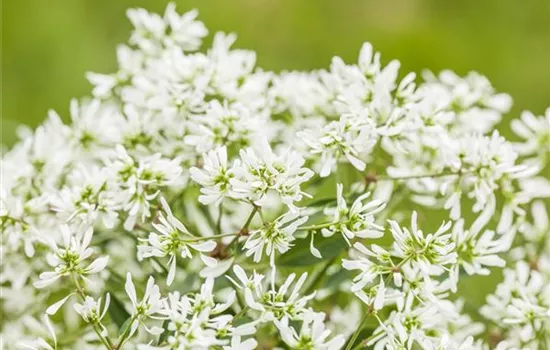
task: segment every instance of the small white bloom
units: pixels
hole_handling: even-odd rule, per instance
[[[258,274],[255,270],[250,278],[249,278],[243,268],[238,265],[233,266],[233,270],[238,280],[237,281],[230,277],[226,276],[233,284],[244,291],[245,301],[248,307],[255,310],[261,311],[265,310],[263,306],[259,301],[259,300],[263,294],[263,290],[262,281],[264,279],[264,275]]]
[[[267,312],[264,316],[266,320],[275,319],[279,320],[283,318],[297,319],[301,319],[306,311],[307,303],[315,296],[316,292],[304,296],[300,296],[300,290],[304,284],[308,274],[304,272],[296,282],[291,292],[287,295],[290,289],[291,284],[295,281],[296,276],[293,272],[287,278],[283,284],[278,289],[274,287],[272,281],[272,288],[262,295],[261,302]]]
[[[423,231],[418,228],[417,221],[417,213],[413,212],[411,219],[411,230],[400,226],[397,222],[390,220],[391,231],[395,241],[392,245],[392,254],[400,258],[405,262],[403,266],[404,270],[409,267],[419,270],[427,281],[431,275],[441,275],[446,271],[445,266],[453,263],[457,260],[457,255],[455,251],[455,244],[451,241],[452,234],[448,231],[451,226],[451,222],[443,223],[435,233],[424,235]]]
[[[326,237],[334,235],[337,232],[341,232],[344,238],[348,243],[355,238],[380,238],[383,234],[384,228],[376,224],[374,215],[383,210],[386,206],[379,200],[373,200],[367,203],[363,203],[370,195],[370,193],[366,193],[358,197],[349,209],[348,208],[343,193],[343,184],[337,184],[337,207],[324,211],[328,215],[333,215],[333,223],[327,228],[323,228],[321,232]]]
[[[350,115],[341,117],[339,121],[327,124],[321,131],[314,130],[297,133],[311,149],[313,155],[320,154],[320,169],[319,173],[321,177],[327,177],[336,167],[337,163],[341,157],[345,157],[355,168],[361,171],[365,170],[366,164],[364,160],[378,140],[378,136],[371,121],[361,116]]]
[[[99,324],[107,312],[110,304],[110,295],[111,294],[107,293],[105,299],[102,311],[102,301],[100,297],[97,301],[90,296],[86,296],[82,304],[78,303],[73,304],[73,307],[78,314],[87,322],[93,324]]]
[[[527,110],[523,112],[520,119],[514,119],[511,123],[511,127],[515,134],[522,138],[525,142],[515,144],[516,148],[520,154],[527,156],[537,155],[537,154],[542,156],[541,160],[547,160],[550,149],[550,107],[545,111],[545,116],[537,117]]]
[[[235,197],[250,200],[260,207],[267,199],[268,192],[276,192],[281,201],[288,206],[291,211],[298,211],[294,203],[301,200],[304,194],[299,187],[313,176],[313,172],[304,166],[305,160],[296,152],[289,150],[284,152],[280,155],[274,154],[270,146],[266,140],[263,140],[257,149],[248,148],[240,151],[241,166],[235,169],[236,178],[231,180],[235,193]]]
[[[293,349],[324,350],[338,350],[345,344],[345,338],[341,335],[335,336],[330,340],[326,339],[330,336],[330,330],[325,329],[324,321],[325,315],[322,313],[306,312],[304,315],[301,328],[299,333],[291,326],[289,324],[289,319],[285,317],[280,321],[275,321],[275,324],[281,333],[281,336],[284,342]]]
[[[155,285],[153,276],[149,277],[142,300],[138,302],[135,286],[132,279],[131,273],[128,272],[126,277],[125,290],[132,304],[132,322],[130,326],[129,337],[131,337],[136,331],[141,323],[143,324],[145,329],[150,333],[156,335],[160,334],[163,331],[162,328],[156,327],[149,328],[143,323],[146,319],[154,316],[159,313],[163,306],[163,299],[161,298],[159,286]]]
[[[93,249],[89,247],[92,239],[93,231],[92,227],[87,228],[85,231],[74,235],[71,230],[67,225],[62,225],[60,229],[63,241],[63,247],[59,247],[56,243],[51,243],[52,252],[48,255],[48,262],[54,269],[54,271],[40,273],[40,280],[33,283],[36,288],[43,288],[52,284],[62,277],[72,275],[86,279],[86,276],[98,273],[104,269],[107,265],[109,258],[108,256],[98,257],[90,263],[87,262],[88,258],[94,253]]]
[[[273,221],[266,223],[260,228],[251,232],[244,246],[247,256],[253,255],[255,263],[260,261],[265,250],[266,255],[270,257],[270,265],[275,266],[275,251],[284,254],[291,248],[292,243],[295,239],[294,234],[298,227],[307,221],[308,217],[300,217],[297,213],[289,212]]]
[[[482,233],[473,227],[469,230],[464,230],[464,220],[459,220],[455,225],[453,229],[453,240],[456,244],[457,258],[458,265],[455,266],[455,275],[458,276],[458,269],[460,265],[469,275],[476,274],[488,275],[489,271],[485,266],[494,267],[504,267],[505,261],[497,254],[507,250],[510,244],[510,235],[503,236],[495,240],[495,232],[490,230],[486,230]]]
[[[173,214],[168,204],[164,198],[159,199],[165,213],[159,212],[158,217],[159,223],[152,223],[153,226],[160,234],[151,231],[147,239],[140,239],[141,243],[138,247],[138,259],[141,260],[145,258],[170,256],[168,263],[169,266],[167,280],[167,284],[171,285],[175,277],[176,269],[176,260],[178,255],[184,258],[192,258],[191,249],[201,252],[211,252],[216,247],[216,243],[211,240],[200,240],[193,236],[181,222]]]
[[[213,203],[220,205],[223,198],[231,193],[231,188],[230,179],[234,177],[234,174],[232,168],[228,168],[227,159],[227,148],[223,146],[204,154],[203,155],[203,164],[201,168],[194,167],[190,169],[191,178],[201,185],[201,196],[199,196],[199,201],[206,205]]]

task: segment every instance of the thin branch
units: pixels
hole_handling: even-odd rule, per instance
[[[395,181],[402,180],[418,179],[425,178],[434,178],[450,176],[458,176],[466,174],[472,172],[470,171],[458,170],[460,171],[447,171],[436,173],[420,174],[401,176],[380,175],[376,176],[376,181],[380,181],[391,180]]]
[[[345,350],[351,350],[359,335],[365,323],[369,317],[372,313],[371,311],[367,310],[367,311],[363,316],[356,330],[352,335],[349,340]]]

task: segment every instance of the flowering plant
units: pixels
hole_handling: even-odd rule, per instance
[[[327,70],[273,73],[255,67],[255,52],[231,48],[236,36],[217,32],[209,49],[200,50],[207,30],[194,11],[181,15],[169,4],[163,17],[138,8],[127,11],[134,28],[128,42],[117,49],[118,71],[111,74],[88,73],[93,96],[70,102],[71,124],[64,124],[54,111],[35,131],[21,129],[19,142],[3,155],[1,168],[2,284],[2,341],[6,349],[245,349],[264,348],[313,349],[550,349],[550,226],[544,200],[550,197],[550,108],[543,117],[526,112],[510,123],[517,141],[507,141],[495,128],[512,105],[509,95],[497,93],[486,78],[473,72],[462,78],[447,70],[437,75],[426,72],[421,82],[413,72],[401,77],[396,59],[385,65],[369,43],[362,45],[357,63],[349,64],[336,56]],[[464,291],[478,288],[480,281],[492,290],[479,309]]]

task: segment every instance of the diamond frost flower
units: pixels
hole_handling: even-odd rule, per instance
[[[257,66],[255,51],[234,48],[236,35],[219,32],[205,40],[208,31],[194,10],[180,15],[170,3],[162,16],[139,8],[126,12],[133,26],[129,40],[116,48],[118,67],[110,74],[87,73],[92,89],[91,96],[71,101],[68,124],[53,110],[37,129],[18,128],[19,142],[2,152],[0,201],[2,338],[5,349],[114,349],[131,348],[147,350],[290,348],[327,350],[345,348],[483,350],[550,349],[550,236],[546,201],[550,196],[548,173],[550,108],[540,117],[526,111],[510,123],[516,140],[508,140],[498,124],[511,107],[511,97],[496,90],[486,77],[474,71],[462,76],[447,70],[437,74],[400,72],[400,61],[390,59],[386,65],[370,43],[364,43],[354,64],[335,56],[325,70],[272,72]],[[472,275],[501,274],[505,279],[484,278],[491,291],[477,314],[465,305],[471,304]],[[54,315],[70,298],[72,305],[50,320],[47,315]]]

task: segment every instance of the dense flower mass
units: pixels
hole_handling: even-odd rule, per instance
[[[195,10],[180,16],[171,4],[161,16],[139,8],[127,11],[134,28],[128,42],[117,48],[118,70],[110,74],[88,73],[92,95],[70,102],[69,125],[54,111],[36,131],[21,129],[19,142],[3,154],[1,168],[1,336],[4,349],[200,349],[243,350],[263,348],[318,350],[357,349],[550,349],[550,226],[548,216],[550,145],[550,107],[542,117],[528,111],[512,121],[510,141],[496,129],[512,102],[509,95],[497,92],[486,78],[474,71],[461,78],[453,72],[425,73],[420,80],[414,73],[400,74],[398,60],[385,64],[369,42],[361,47],[357,63],[347,63],[336,56],[326,70],[275,73],[257,68],[255,52],[231,47],[236,35],[216,33],[209,48],[201,45],[208,32]]]

